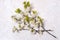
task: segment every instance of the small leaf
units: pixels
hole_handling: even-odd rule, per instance
[[[34,29],[32,29],[31,32],[34,32]]]
[[[34,15],[35,13],[36,15],[37,11],[32,11]]]
[[[38,16],[38,18],[41,24],[43,24],[43,22],[42,18]]]
[[[29,1],[27,2],[22,3],[24,4],[24,8],[27,9],[25,8],[30,7],[30,2]]]
[[[30,2],[28,0],[27,5],[29,8],[30,6]]]
[[[16,9],[16,11],[14,12],[19,13],[22,11],[19,9],[20,8]]]
[[[24,1],[23,4],[26,4],[26,1]]]
[[[25,10],[27,7],[27,5],[24,5]]]
[[[29,17],[27,16],[26,15],[25,19],[28,23],[29,21]]]

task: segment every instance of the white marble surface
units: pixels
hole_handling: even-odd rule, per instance
[[[45,22],[45,28],[47,29],[51,29],[55,31],[51,32],[53,34],[57,36],[57,39],[54,38],[45,32],[42,36],[41,34],[41,36],[37,34],[38,35],[34,35],[32,34],[28,31],[23,31],[19,33],[13,33],[12,31],[13,23],[11,17],[15,12],[13,11],[17,8],[19,8],[23,9],[22,5],[23,7],[22,2],[25,0],[0,0],[0,40],[60,40],[60,0],[30,0],[31,2],[32,4],[33,2],[34,7],[38,10],[41,17],[44,18]]]

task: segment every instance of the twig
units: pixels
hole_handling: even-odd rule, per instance
[[[57,38],[57,37],[50,33],[51,32],[46,31],[46,32],[55,38]],[[41,27],[45,30],[47,29],[44,28],[44,24],[43,23]]]

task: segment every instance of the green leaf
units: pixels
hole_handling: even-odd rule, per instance
[[[22,11],[19,9],[20,8],[16,9],[16,11],[14,12],[19,13]]]
[[[24,1],[23,4],[26,4],[26,1]]]
[[[29,21],[29,17],[27,16],[25,16],[25,19],[28,23]]]
[[[27,5],[29,8],[30,6],[30,2],[28,0]]]
[[[32,29],[31,32],[34,32],[34,29]]]
[[[32,11],[34,15],[35,13],[36,15],[37,11]]]
[[[25,10],[27,7],[30,7],[30,2],[29,1],[27,2],[23,2]]]
[[[42,18],[38,16],[38,18],[41,24],[43,24],[43,22]]]
[[[26,3],[24,6],[25,10],[27,7]]]

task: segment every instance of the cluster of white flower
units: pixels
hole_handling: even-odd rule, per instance
[[[29,1],[28,2],[24,1],[23,3],[24,5],[24,9],[26,10],[23,11],[19,8],[17,8],[15,12],[18,14],[14,16],[13,14],[12,18],[18,23],[18,28],[14,26],[13,31],[13,32],[17,31],[18,32],[22,30],[28,30],[35,34],[38,33],[39,34],[43,34],[43,32],[47,31],[45,32],[51,31],[53,30],[45,30],[43,23],[44,23],[42,18],[39,16],[38,17],[38,12],[32,8],[32,7]],[[51,35],[56,38],[54,35],[50,34]]]

